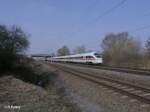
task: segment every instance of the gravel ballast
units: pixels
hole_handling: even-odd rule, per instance
[[[59,72],[59,79],[60,79],[63,86],[67,89],[68,93],[80,107],[85,112],[124,112],[150,112],[150,105],[143,103],[124,95],[118,93],[114,91],[108,89],[104,87],[91,82],[73,75],[60,71]]]
[[[105,70],[92,68],[85,67],[73,65],[61,64],[59,64],[67,67],[69,67],[74,68],[78,70],[84,71],[85,72],[94,73],[96,75],[100,75],[112,78],[123,81],[131,82],[131,83],[135,84],[149,88],[150,88],[150,76],[138,75],[129,73],[119,72],[109,70]]]

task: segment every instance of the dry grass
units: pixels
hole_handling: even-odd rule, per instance
[[[0,106],[1,112],[9,112],[13,110],[14,109],[10,109],[4,107],[10,105],[17,106],[21,106],[20,111],[20,112],[75,112],[79,111],[77,108],[66,99],[63,93],[57,93],[61,91],[51,85],[47,90],[37,86],[27,83],[8,75],[9,76],[4,76],[0,78]],[[14,111],[18,111],[20,110],[15,109],[14,110]]]

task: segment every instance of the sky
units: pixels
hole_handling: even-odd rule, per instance
[[[47,54],[51,53],[56,52],[56,50],[64,45],[68,46],[72,50],[78,46],[83,45],[89,50],[97,51],[101,51],[101,43],[106,34],[112,32],[116,33],[126,31],[130,33],[133,36],[144,44],[146,40],[150,37],[150,0],[127,0],[122,4],[113,10],[111,9],[123,0],[0,0],[0,24],[9,26],[14,25],[20,26],[29,36],[30,46],[27,52],[32,54],[41,53]]]

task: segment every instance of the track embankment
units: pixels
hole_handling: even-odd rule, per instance
[[[13,77],[15,76],[19,76],[10,72],[6,74],[5,74],[1,77],[0,78],[0,111],[3,112],[81,112],[79,108],[75,105],[77,104],[73,104],[71,99],[68,98],[64,90],[65,89],[60,86],[62,85],[56,85],[55,83],[57,82],[57,78],[51,82],[45,87],[38,85],[32,83],[26,82],[18,77]],[[40,74],[51,71],[54,71],[48,66],[40,62],[34,62],[34,65],[32,62],[32,69],[38,73],[40,72]],[[25,74],[28,75],[30,74]]]

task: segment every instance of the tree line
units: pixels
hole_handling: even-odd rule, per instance
[[[144,46],[142,44],[139,40],[132,36],[127,32],[121,32],[121,33],[114,34],[116,33],[110,33],[106,35],[102,42],[103,54],[103,56],[105,64],[115,66],[128,67],[145,68],[149,68],[150,64],[150,38],[147,40]]]
[[[25,52],[29,46],[29,43],[28,36],[20,27],[16,26],[10,26],[0,25],[0,77],[6,75],[11,75],[16,77],[24,81],[28,82],[44,87],[50,83],[57,75],[55,73],[48,71],[37,72],[38,67],[34,64],[34,60],[31,59],[25,56]]]
[[[144,45],[144,47],[142,44],[137,38],[130,35],[129,34],[128,32],[122,32],[120,33],[110,33],[106,35],[103,39],[101,44],[103,60],[105,65],[113,66],[126,67],[146,68],[149,68],[150,66],[150,38],[148,39]],[[60,56],[67,55],[71,54],[69,49],[67,46],[63,46],[63,47],[57,50],[57,55]],[[74,49],[72,54],[83,53],[88,52],[88,50],[86,50],[85,46],[79,46]]]
[[[57,54],[55,55],[59,56],[63,56],[72,54],[76,54],[88,52],[85,47],[84,45],[78,46],[74,49],[73,50],[71,54],[71,50],[65,45],[63,47],[58,49],[57,52]]]

